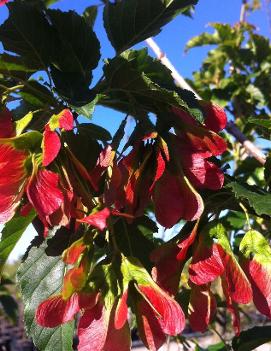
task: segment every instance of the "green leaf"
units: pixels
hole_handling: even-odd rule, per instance
[[[265,106],[265,99],[263,94],[259,88],[252,84],[249,84],[246,88],[247,93],[251,94],[250,95],[250,100],[253,104],[253,102],[257,102],[260,106]]]
[[[51,296],[60,292],[62,285],[66,267],[60,257],[48,257],[45,253],[46,243],[37,248],[32,248],[29,253],[28,257],[24,263],[20,267],[17,275],[25,308],[24,313],[24,318],[27,334],[32,337],[34,343],[38,349],[46,351],[73,351],[72,342],[74,330],[74,322],[67,323],[56,328],[42,328],[35,323],[35,312],[39,304]]]
[[[162,76],[158,71],[162,65],[155,60],[150,58],[146,58],[145,54],[145,50],[136,51],[132,50],[128,50],[119,56],[108,61],[104,68],[104,72],[106,79],[106,88],[109,100],[103,99],[102,104],[108,105],[114,108],[119,109],[133,115],[139,109],[134,105],[144,106],[144,110],[151,111],[158,114],[162,111],[167,111],[169,106],[173,105],[178,106],[185,106],[187,109],[187,105],[174,90],[167,90],[159,85]],[[171,80],[166,73],[167,71],[161,68],[161,71],[168,81]],[[114,103],[110,103],[110,98]]]
[[[51,91],[43,85],[38,82],[38,81],[32,79],[25,82],[25,86],[20,90],[20,94],[22,98],[23,98],[25,102],[38,109],[38,108],[42,108],[49,105],[56,106],[57,103]]]
[[[109,39],[112,45],[118,53],[123,51],[136,44],[152,36],[156,35],[161,31],[161,27],[168,23],[178,14],[187,10],[192,5],[196,4],[198,0],[124,0],[113,3],[107,0],[104,10],[104,25]]]
[[[227,234],[226,230],[222,224],[218,224],[210,228],[209,233],[210,237],[215,238],[220,245],[221,245],[223,249],[235,259],[233,254],[232,250]]]
[[[267,129],[271,130],[271,120],[262,119],[254,118],[249,118],[248,123],[254,124],[254,125],[262,127],[266,129]]]
[[[255,211],[259,216],[264,215],[266,215],[271,216],[271,194],[262,192],[264,193],[260,194],[253,191],[255,189],[252,187],[246,186],[246,187],[236,182],[231,182],[225,187],[227,188],[231,188],[234,193],[235,193],[235,197],[242,200],[242,199],[246,199],[249,203],[249,204]]]
[[[42,140],[42,135],[40,132],[36,131],[29,131],[31,132],[24,133],[19,136],[12,139],[12,140],[14,144],[15,148],[19,149],[35,151],[35,150],[40,149]]]
[[[145,216],[139,218],[135,220],[131,224],[127,224],[126,221],[119,220],[116,224],[115,227],[116,238],[118,246],[124,255],[127,256],[136,255],[146,268],[150,271],[152,267],[149,257],[151,251],[153,251],[155,247],[153,239],[153,233],[157,232],[158,230],[155,223],[150,219]]]
[[[243,227],[246,223],[246,217],[244,213],[240,212],[229,212],[229,213],[226,217],[226,221],[235,229],[239,229]]]
[[[83,16],[87,24],[92,28],[93,28],[95,23],[98,12],[98,7],[94,5],[95,6],[90,6],[85,9],[83,15]]]
[[[97,94],[93,100],[85,105],[79,107],[73,106],[70,107],[74,110],[74,111],[80,115],[84,116],[90,119],[91,119],[94,112],[97,104],[105,95],[101,94]]]
[[[219,40],[217,36],[213,34],[207,33],[203,33],[198,36],[196,36],[189,40],[186,45],[185,50],[186,51],[187,51],[192,48],[207,45],[211,45],[218,44]]]
[[[97,125],[90,123],[83,123],[78,126],[78,131],[82,133],[82,132],[88,134],[91,138],[103,141],[108,141],[112,139],[112,137],[110,133],[104,128],[98,125]]]
[[[14,72],[26,72],[30,73],[35,72],[35,69],[27,66],[24,62],[22,58],[18,56],[12,56],[5,53],[1,55],[0,56],[0,72],[5,75],[13,76]]]
[[[16,301],[11,295],[7,294],[0,294],[0,306],[2,306],[4,312],[7,317],[15,324],[18,320],[18,305]]]
[[[96,67],[100,58],[100,45],[95,33],[87,24],[84,18],[73,11],[65,12],[58,10],[47,10],[47,13],[54,28],[57,34],[57,40],[58,50],[54,54],[54,66],[58,68],[63,72],[76,72],[82,74],[82,76],[89,76],[90,72],[88,72]]]
[[[0,40],[2,43],[5,50],[13,52],[23,57],[29,66],[38,69],[45,69],[49,63],[52,50],[52,43],[54,43],[54,37],[49,24],[46,19],[43,13],[33,6],[18,2],[13,2],[8,4],[9,12],[9,18],[0,26]]]
[[[14,247],[36,215],[33,209],[30,214],[25,217],[21,216],[15,217],[6,223],[1,233],[2,234],[0,244],[0,273],[2,269]]]
[[[271,259],[271,250],[270,246],[268,242],[262,234],[255,230],[249,230],[245,235],[242,240],[239,248],[242,253],[247,259],[251,259],[252,256],[254,260],[263,265],[265,264],[270,265]]]
[[[27,114],[21,119],[17,121],[15,121],[16,129],[16,136],[21,135],[24,130],[29,124],[31,121],[33,117],[33,113],[31,112],[30,112]]]
[[[271,341],[271,326],[262,326],[258,327],[254,327],[245,331],[241,332],[239,337],[235,336],[232,341],[232,346],[234,351],[243,351],[254,350],[259,346]]]
[[[100,44],[94,32],[85,21],[85,19],[73,11],[65,12],[58,10],[47,10],[48,15],[53,26],[56,32],[57,47],[54,54],[51,73],[57,90],[71,103],[75,105],[83,105],[90,100],[91,93],[88,89],[92,79],[92,75],[91,70],[97,67],[100,57]]]

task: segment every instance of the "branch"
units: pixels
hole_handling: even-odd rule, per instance
[[[153,51],[162,64],[166,66],[171,72],[172,76],[175,81],[177,85],[184,89],[188,90],[194,93],[194,94],[197,99],[202,99],[199,95],[185,80],[179,73],[176,69],[171,62],[153,39],[154,38],[149,38],[145,41]],[[249,154],[259,161],[263,165],[265,164],[266,158],[262,151],[249,140],[246,137],[238,128],[233,122],[228,122],[226,128],[227,132],[235,137],[236,140],[242,144],[248,154]],[[243,0],[243,5],[245,5],[247,1]]]

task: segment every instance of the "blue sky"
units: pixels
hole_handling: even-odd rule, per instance
[[[207,48],[193,49],[187,54],[184,53],[185,43],[192,37],[201,33],[206,30],[211,31],[206,25],[211,22],[221,22],[233,24],[239,20],[241,3],[241,0],[199,0],[192,20],[183,16],[179,16],[166,26],[163,30],[155,39],[162,49],[167,55],[174,65],[184,77],[191,77],[193,71],[198,69],[208,50]],[[121,117],[119,113],[100,107],[95,110],[94,122],[106,126],[112,133],[118,127]],[[101,6],[95,26],[95,30],[102,46],[102,59],[114,56],[114,51],[106,37],[102,22],[102,8]],[[71,10],[75,10],[81,14],[87,6],[96,5],[99,1],[87,0],[62,0],[55,4],[52,8],[59,8],[64,11]],[[256,12],[250,16],[249,20],[258,28],[260,33],[270,37],[270,30],[265,7],[261,10]],[[34,234],[33,230],[29,229],[25,234],[16,247],[11,257],[12,259],[16,259],[20,254],[24,252]],[[6,6],[0,8],[0,24],[6,19],[8,14]],[[102,61],[101,61],[95,73],[96,79],[100,76]],[[141,48],[146,46],[144,42],[136,46],[136,48]]]

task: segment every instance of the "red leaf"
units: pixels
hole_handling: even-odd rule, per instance
[[[130,331],[129,326],[127,322],[127,313],[125,323],[120,327],[122,328],[116,328],[114,315],[115,317],[115,308],[113,308],[110,314],[110,318],[107,335],[104,347],[103,346],[103,351],[112,351],[116,349],[119,351],[130,351],[131,349],[131,342]]]
[[[55,173],[45,169],[40,169],[35,174],[35,170],[27,186],[27,192],[28,198],[31,203],[38,213],[40,217],[44,218],[49,215],[56,211],[62,204],[64,200],[63,195],[61,191],[58,186],[59,180],[59,176]]]
[[[82,239],[80,239],[72,244],[69,248],[65,250],[62,257],[63,261],[67,264],[71,264],[71,265],[76,263],[82,253],[85,251],[86,247]]]
[[[189,305],[188,310],[189,320],[192,330],[200,332],[205,332],[209,324],[212,320],[214,316],[216,309],[216,301],[210,289],[210,285],[208,284],[199,286],[197,285],[191,284],[191,291]]]
[[[14,128],[12,120],[12,115],[10,111],[8,109],[4,108],[1,112],[0,110],[0,138],[9,138],[14,136],[15,135],[14,130]],[[4,5],[7,1],[3,1],[5,2],[0,3],[0,5]]]
[[[269,318],[271,318],[271,273],[268,268],[254,260],[250,261],[251,260],[245,260],[242,262],[242,266],[251,284],[253,292],[253,301],[255,305],[259,312],[263,314]]]
[[[252,299],[252,291],[251,286],[245,274],[235,259],[235,258],[230,255],[228,255],[227,263],[225,265],[225,278],[227,282],[228,286],[228,291],[230,296],[235,303],[245,304],[249,303]]]
[[[65,274],[64,279],[62,293],[62,295],[65,300],[71,297],[73,293],[82,290],[86,282],[87,274],[87,272],[84,265],[80,263],[80,265],[81,266],[72,268]]]
[[[176,257],[179,251],[178,246],[174,243],[167,243],[155,249],[152,253],[150,257],[151,261],[155,263],[155,267],[153,267],[152,272],[152,276],[155,282],[164,290],[171,295],[176,295],[178,291],[180,279],[181,271],[181,264]]]
[[[156,317],[155,316],[154,312],[147,302],[142,299],[137,303],[136,308],[137,308],[136,315],[138,330],[140,337],[144,344],[148,349],[152,351],[156,351],[164,344],[166,340],[166,336],[161,327]]]
[[[211,157],[211,155],[216,156],[223,154],[227,149],[227,144],[225,140],[221,137],[215,133],[202,127],[194,127],[194,129],[189,130],[186,134],[188,140],[196,151],[202,151],[204,152],[209,151]]]
[[[204,101],[200,101],[200,103],[203,108],[205,115],[205,124],[207,128],[217,133],[225,128],[227,123],[227,116],[223,108],[222,109],[219,105],[213,104],[209,102]]]
[[[108,168],[109,166],[113,166],[113,161],[115,156],[115,152],[109,144],[108,146],[101,151],[95,167],[94,168],[89,174],[89,176],[91,179],[91,184],[93,185],[94,189],[98,189],[100,180],[103,174]]]
[[[60,112],[58,116],[59,116],[59,128],[64,129],[64,130],[69,131],[73,129],[74,120],[72,112],[68,109],[64,109],[64,110]]]
[[[80,308],[77,294],[73,294],[68,300],[64,300],[61,295],[54,296],[43,302],[39,305],[36,314],[36,320],[38,324],[44,327],[54,328],[61,324],[65,323],[73,319],[75,314],[79,312]]]
[[[183,167],[186,175],[193,185],[197,188],[205,188],[213,190],[218,190],[223,186],[224,180],[224,176],[222,171],[214,164],[206,160],[206,153],[200,152],[191,153],[187,149],[186,153],[183,149],[182,160]]]
[[[24,183],[26,179],[27,174],[24,164],[28,155],[23,151],[17,150],[8,144],[0,144],[0,224],[5,223],[12,218],[19,204],[24,191]]]
[[[184,123],[183,128],[185,131],[178,132],[178,135],[183,136],[190,142],[193,147],[195,151],[209,151],[212,155],[216,156],[221,154],[227,150],[227,144],[224,139],[212,131],[201,125],[191,116],[186,112],[178,108],[174,107],[172,110],[175,115],[179,117],[182,122]],[[224,122],[221,122],[222,126]]]
[[[138,287],[139,289],[150,303],[154,308],[157,313],[157,317],[163,331],[165,333],[169,335],[177,335],[183,331],[185,324],[185,317],[183,312],[179,304],[172,298],[161,289],[157,287],[157,288],[150,286],[139,285]]]
[[[115,315],[114,325],[116,329],[121,329],[125,324],[127,322],[128,312],[127,300],[128,296],[128,290],[126,290],[123,294],[119,300],[116,308]]]
[[[232,316],[232,322],[234,330],[236,335],[239,336],[240,332],[240,317],[238,308],[236,304],[232,299],[230,294],[229,287],[227,281],[223,275],[222,280],[222,286],[224,294],[226,299],[227,307]]]
[[[50,130],[49,126],[47,125],[43,134],[43,161],[42,159],[43,166],[48,166],[57,156],[59,152],[61,147],[61,143],[58,134],[55,132]]]
[[[189,267],[189,277],[191,281],[195,284],[200,285],[206,284],[213,281],[223,273],[225,269],[223,258],[225,255],[224,251],[219,244],[212,244],[211,246],[207,246],[204,241],[203,235],[202,233],[200,238],[199,243],[193,255],[192,261]]]
[[[182,250],[178,253],[177,258],[178,260],[183,261],[186,259],[187,252],[189,248],[194,242],[197,235],[198,223],[197,221],[191,233],[185,238],[181,240],[178,244],[178,248],[179,248]]]
[[[88,309],[81,318],[79,323],[78,330],[79,343],[78,347],[78,351],[102,351],[106,340],[108,328],[108,321],[106,315],[106,311],[104,307],[100,301],[98,304],[91,309]]]
[[[203,202],[200,196],[192,187],[186,179],[181,176],[173,175],[166,170],[163,175],[157,183],[154,190],[153,199],[155,207],[156,220],[164,227],[169,228],[176,224],[181,219],[183,219],[191,221],[199,218],[203,211]]]
[[[104,208],[103,210],[96,212],[78,221],[85,223],[89,224],[89,225],[93,226],[102,231],[107,227],[107,220],[110,215],[110,211],[108,208]]]
[[[166,163],[165,163],[164,159],[160,150],[158,150],[156,160],[156,168],[154,178],[151,185],[148,190],[150,192],[152,191],[157,181],[160,179],[164,172],[166,167]]]
[[[6,4],[9,0],[0,0],[0,6],[2,6]]]

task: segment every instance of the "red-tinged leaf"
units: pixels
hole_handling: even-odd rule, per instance
[[[0,110],[0,138],[9,138],[14,136],[15,135],[14,130],[14,126],[12,120],[12,115],[10,111],[8,109],[4,108],[1,112]],[[6,3],[8,1],[6,1],[1,4],[1,2],[0,1],[0,5],[2,5]]]
[[[164,290],[171,295],[176,295],[178,291],[180,279],[181,271],[182,271],[181,266],[181,262],[177,260],[177,256],[179,249],[175,243],[166,243],[153,251],[150,256],[151,261],[154,262],[155,265],[152,270],[152,277],[157,284]]]
[[[21,207],[19,212],[22,217],[27,217],[29,215],[33,208],[32,204],[30,204],[29,202],[25,204]]]
[[[36,314],[36,320],[38,324],[44,327],[54,328],[59,325],[67,322],[73,319],[75,315],[82,309],[92,309],[96,305],[99,295],[95,293],[90,294],[82,293],[79,294],[75,293],[68,300],[64,300],[62,296],[60,295],[53,296],[46,300],[41,303],[38,307]]]
[[[225,278],[227,282],[230,296],[235,303],[248,304],[252,299],[252,290],[249,282],[245,274],[238,263],[233,253],[224,227],[220,223],[214,227],[210,229],[209,234],[215,238],[221,246],[225,254],[222,258],[223,263],[225,268]]]
[[[197,188],[205,188],[213,190],[217,190],[223,187],[224,180],[224,176],[222,171],[214,164],[206,160],[206,154],[202,152],[191,153],[188,149],[187,152],[183,152],[182,157],[182,163],[184,171],[186,175],[193,185]]]
[[[197,235],[198,223],[200,222],[197,222],[194,227],[191,233],[185,238],[181,240],[178,244],[178,248],[182,250],[178,252],[177,259],[180,261],[184,261],[186,258],[187,252],[189,248],[194,242]]]
[[[225,140],[221,137],[215,133],[202,127],[193,127],[195,128],[190,130],[186,133],[187,139],[191,144],[195,151],[202,151],[204,152],[209,151],[211,157],[211,155],[216,156],[223,154],[227,149],[227,144]]]
[[[123,328],[123,327],[127,321],[128,315],[128,309],[127,302],[128,294],[128,290],[126,290],[121,297],[118,302],[115,313],[114,326],[116,329],[120,329]]]
[[[28,155],[23,151],[17,150],[8,144],[0,144],[0,222],[1,224],[5,223],[12,218],[19,204],[24,191],[24,186],[27,174],[24,164]]]
[[[146,297],[146,301],[150,303],[158,314],[157,317],[164,333],[172,336],[180,334],[184,328],[185,324],[185,317],[183,312],[179,304],[171,297],[158,287],[139,285],[138,287],[142,294]]]
[[[85,167],[76,157],[68,147],[67,150],[71,160],[76,168],[80,175],[89,182],[95,191],[99,190],[98,189],[97,181],[95,177],[90,174],[89,173]]]
[[[0,6],[2,6],[6,4],[9,0],[0,0]]]
[[[42,169],[37,171],[34,169],[32,176],[27,186],[27,195],[29,200],[38,213],[41,218],[45,218],[50,215],[54,212],[63,204],[64,198],[62,193],[58,186],[59,180],[59,176],[55,173],[46,169]]]
[[[73,319],[75,315],[80,311],[80,308],[77,294],[73,294],[68,300],[64,300],[61,295],[54,296],[43,302],[39,305],[36,314],[36,320],[39,325],[45,327],[53,328],[59,325],[67,322]]]
[[[64,129],[64,130],[69,131],[73,129],[74,120],[72,112],[68,109],[64,109],[64,110],[60,112],[58,116],[59,116],[59,128]]]
[[[215,314],[216,310],[216,302],[215,298],[210,289],[210,285],[208,284],[199,286],[197,285],[191,284],[191,291],[189,304],[188,311],[189,320],[191,328],[195,331],[200,332],[205,332],[209,324],[212,320]]]
[[[116,328],[114,315],[115,317],[115,308],[113,308],[110,314],[110,318],[107,335],[104,347],[103,346],[103,351],[111,351],[116,349],[119,351],[130,351],[131,349],[131,342],[130,329],[127,320],[127,313],[125,322],[122,326],[121,328]]]
[[[242,267],[244,270],[251,284],[253,292],[253,301],[258,311],[263,314],[269,318],[271,318],[271,271],[259,263],[255,261],[244,260],[242,263]]]
[[[149,191],[150,193],[153,189],[157,181],[160,179],[164,172],[166,167],[166,163],[165,163],[164,159],[160,150],[158,150],[156,160],[156,168],[154,178],[152,183],[149,189]]]
[[[238,308],[236,303],[232,300],[229,289],[228,283],[226,278],[224,277],[226,276],[222,276],[222,279],[221,279],[223,291],[226,299],[227,308],[231,314],[232,316],[232,322],[235,333],[238,336],[240,333],[240,317]]]
[[[227,262],[225,266],[225,278],[227,281],[229,294],[234,302],[242,304],[248,304],[252,299],[252,289],[250,284],[245,274],[234,257],[228,254]]]
[[[84,244],[83,239],[80,239],[75,242],[67,249],[64,252],[62,257],[63,261],[67,264],[71,264],[72,265],[76,263],[81,255],[85,250],[86,249],[86,245]]]
[[[240,243],[240,251],[242,252],[243,256],[241,260],[241,266],[246,274],[251,284],[253,292],[253,301],[257,309],[263,314],[269,318],[271,318],[271,249],[269,243],[263,235],[254,230],[249,230]]]
[[[50,227],[59,226],[65,226],[69,225],[72,214],[74,203],[73,204],[74,197],[74,193],[72,188],[64,188],[63,183],[60,184],[60,189],[63,195],[64,200],[58,210],[57,210],[47,218],[48,223],[52,226]],[[73,217],[77,217],[75,214]]]
[[[43,141],[42,145],[43,151],[42,160],[43,166],[47,166],[53,161],[54,161],[58,154],[60,150],[61,146],[61,142],[59,137],[57,133],[53,131],[50,130],[48,126],[47,125],[43,134]]]
[[[156,220],[164,227],[169,228],[176,224],[181,219],[192,221],[198,219],[202,214],[204,206],[201,196],[195,191],[187,179],[181,176],[173,175],[166,170],[163,175],[157,183],[154,190],[153,199],[155,207]]]
[[[136,308],[136,316],[139,335],[145,346],[151,351],[156,351],[164,344],[166,340],[166,336],[161,327],[152,309],[147,302],[142,299],[137,303]]]
[[[103,347],[104,347],[107,335],[108,327],[108,318],[106,315],[106,311],[102,303],[100,301],[91,309],[86,310],[83,316],[81,317],[78,328],[78,334],[79,340],[78,351],[103,351]]]
[[[191,281],[195,284],[200,285],[206,284],[213,281],[217,278],[222,275],[225,269],[223,257],[225,256],[224,250],[222,248],[219,244],[211,244],[209,247],[204,241],[203,233],[201,236],[199,242],[193,255],[192,261],[189,267],[189,277]]]
[[[219,105],[213,104],[209,102],[204,101],[200,101],[200,103],[203,109],[205,116],[205,124],[207,128],[217,133],[225,128],[227,123],[227,116],[223,108],[222,109]]]
[[[84,265],[81,264],[79,267],[71,268],[66,274],[64,278],[62,293],[63,298],[66,300],[70,298],[74,293],[75,292],[79,292],[84,286],[86,282],[87,274]]]
[[[91,179],[93,185],[94,183],[95,189],[98,189],[100,180],[103,174],[110,166],[113,167],[113,163],[115,156],[115,152],[109,144],[108,146],[101,151],[97,161],[96,165],[89,175]]]
[[[107,227],[107,220],[110,215],[110,211],[108,208],[104,208],[103,210],[96,212],[80,220],[80,222],[86,223],[102,231]]]

